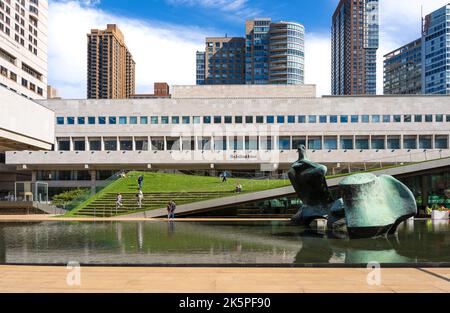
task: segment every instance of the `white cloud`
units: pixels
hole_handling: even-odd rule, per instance
[[[93,6],[93,2],[89,0],[89,5],[75,1],[65,1],[61,2],[50,2],[49,11],[49,70],[50,84],[57,88],[61,96],[67,98],[86,98],[87,34],[91,28],[105,28],[108,23],[117,23],[125,36],[126,43],[133,55],[136,62],[136,76],[137,92],[152,92],[154,81],[165,81],[171,84],[195,84],[195,51],[203,48],[204,37],[211,31],[145,21],[116,16],[100,10]]]
[[[306,32],[305,43],[305,84],[317,84],[317,95],[329,95],[331,90],[331,48],[330,37],[328,34],[310,33]]]

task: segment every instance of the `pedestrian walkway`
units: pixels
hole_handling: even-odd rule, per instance
[[[199,293],[285,293],[340,292],[350,293],[361,292],[382,292],[386,293],[409,292],[424,292],[437,293],[450,292],[450,269],[446,268],[425,269],[419,268],[391,269],[381,269],[381,284],[377,286],[370,286],[367,282],[368,269],[355,269],[351,268],[341,269],[294,268],[176,268],[120,267],[82,267],[80,271],[81,286],[67,286],[67,275],[70,271],[66,267],[28,266],[0,266],[0,292],[111,292]]]

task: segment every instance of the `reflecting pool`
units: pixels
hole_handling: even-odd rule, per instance
[[[387,238],[350,240],[337,234],[329,234],[319,229],[312,230],[291,225],[287,222],[274,221],[266,222],[80,222],[0,223],[0,264],[66,264],[73,261],[83,264],[135,264],[158,265],[166,264],[217,265],[237,264],[248,265],[256,264],[277,265],[312,264],[366,264],[370,262],[389,263],[450,263],[450,223],[446,221],[425,221],[406,222],[399,227],[398,234]]]

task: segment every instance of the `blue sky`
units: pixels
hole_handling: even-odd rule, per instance
[[[67,98],[86,98],[86,34],[93,28],[103,28],[109,23],[117,23],[125,36],[125,41],[136,62],[136,84],[138,93],[152,92],[154,81],[164,81],[172,85],[195,84],[195,51],[204,49],[204,39],[208,36],[244,36],[245,20],[257,17],[269,17],[273,20],[287,20],[301,23],[306,27],[305,44],[305,83],[316,84],[318,96],[330,94],[331,78],[331,54],[330,27],[332,15],[339,0],[131,0],[49,0],[48,28],[49,70],[49,83],[60,91],[61,96]],[[381,95],[383,87],[383,55],[419,37],[421,24],[421,6],[425,14],[438,9],[450,0],[380,0],[380,46],[377,56],[377,92]]]
[[[335,8],[336,0],[285,0],[281,1],[267,0],[240,1],[202,0],[126,0],[101,0],[97,7],[119,15],[130,16],[141,19],[159,20],[168,23],[214,29],[218,31],[222,30],[232,36],[242,36],[244,31],[244,20],[249,17],[270,17],[274,20],[288,20],[302,23],[310,30],[316,32],[329,31],[331,16]]]

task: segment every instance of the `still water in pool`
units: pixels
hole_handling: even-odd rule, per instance
[[[399,227],[398,234],[387,238],[351,240],[343,238],[340,239],[319,229],[313,230],[291,225],[286,222],[275,221],[269,222],[100,222],[93,223],[82,222],[0,223],[0,264],[66,264],[73,261],[83,264],[144,264],[148,265],[171,264],[240,264],[244,265],[261,264],[287,265],[298,264],[363,264],[371,262],[388,263],[435,263],[450,262],[450,225],[448,221],[434,221],[425,221],[406,222]]]

